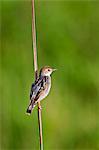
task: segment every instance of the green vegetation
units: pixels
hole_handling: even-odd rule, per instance
[[[59,70],[53,74],[52,79],[52,88],[50,94],[42,103],[43,132],[44,144],[44,149],[47,150],[92,150],[99,150],[99,1],[59,1],[36,1],[36,13],[37,35],[38,57],[38,62],[39,68],[45,65],[51,65]],[[31,116],[27,116],[25,112],[29,102],[29,93],[31,84],[34,80],[32,48],[31,17],[31,1],[2,1],[0,3],[1,28],[0,67],[0,116],[1,114],[0,121],[1,128],[0,132],[1,150],[15,150],[13,149],[22,150],[20,149],[28,150],[35,150],[39,148],[37,108],[36,107]]]

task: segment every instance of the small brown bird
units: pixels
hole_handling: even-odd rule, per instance
[[[30,103],[28,107],[26,112],[29,114],[31,114],[32,111],[35,106],[36,106],[37,102],[38,102],[44,99],[49,93],[51,86],[51,76],[49,75],[53,74],[51,73],[57,69],[54,69],[49,66],[44,66],[46,67],[41,68],[40,72],[39,77],[32,85],[31,87],[30,98]]]

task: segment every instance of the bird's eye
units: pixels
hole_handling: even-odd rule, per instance
[[[50,69],[47,70],[50,71]]]

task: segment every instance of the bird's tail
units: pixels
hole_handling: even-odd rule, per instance
[[[31,115],[32,111],[34,107],[33,104],[30,104],[27,109],[26,112],[28,115]]]

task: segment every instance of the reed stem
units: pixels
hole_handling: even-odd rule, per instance
[[[35,5],[34,7],[35,3],[34,5],[35,1],[34,3],[35,0],[32,0],[32,37],[33,51],[34,62],[34,66],[35,80],[37,80],[38,76],[38,71],[37,56],[37,52],[36,37],[36,29],[35,14]],[[42,121],[41,110],[41,106],[39,101],[38,104],[38,118],[39,132],[39,138],[40,142],[39,140],[40,146],[40,150],[43,150],[43,143],[42,128]]]

